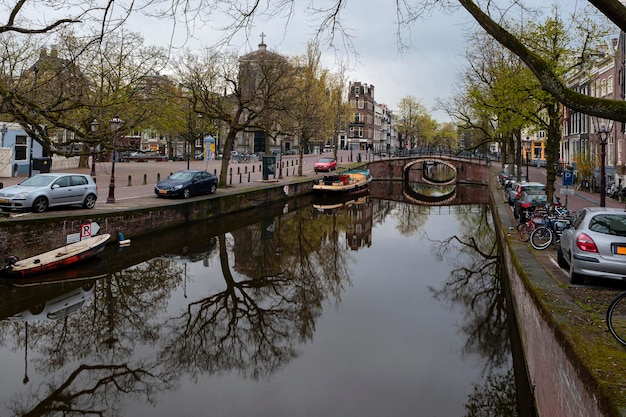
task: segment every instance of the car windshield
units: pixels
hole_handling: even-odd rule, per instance
[[[523,189],[529,192],[541,192],[545,191],[545,186],[541,185],[522,185]]]
[[[626,215],[610,214],[600,214],[592,217],[588,228],[592,231],[604,234],[626,237]]]
[[[183,181],[187,181],[192,179],[195,173],[191,172],[182,171],[180,172],[176,172],[169,176],[169,179],[172,180]]]
[[[324,163],[329,163],[333,161],[332,159],[328,158],[322,158],[317,162]]]
[[[35,187],[39,187],[46,186],[53,182],[57,177],[52,175],[36,175],[25,180],[18,184],[24,186]]]

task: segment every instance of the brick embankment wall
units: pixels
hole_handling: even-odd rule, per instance
[[[565,416],[596,417],[620,415],[610,411],[610,405],[594,388],[586,374],[585,365],[580,363],[572,353],[572,348],[562,326],[568,326],[555,316],[564,306],[560,304],[566,299],[563,293],[563,289],[545,270],[537,261],[527,244],[518,242],[507,235],[513,226],[508,212],[510,208],[502,202],[501,192],[495,187],[495,179],[490,186],[495,225],[502,245],[502,252],[511,290],[511,296],[521,339],[531,387],[534,391],[537,413],[539,417]]]
[[[115,238],[120,230],[125,237],[131,237],[210,218],[214,218],[291,199],[296,196],[310,193],[311,181],[305,181],[285,186],[272,184],[257,188],[241,189],[228,193],[222,193],[202,198],[195,198],[190,201],[153,199],[152,205],[141,204],[137,207],[126,207],[121,210],[121,203],[110,209],[73,210],[71,216],[67,216],[67,212],[61,212],[57,215],[52,211],[36,215],[32,214],[24,219],[16,218],[7,219],[0,222],[0,255],[5,257],[11,254],[17,254],[23,258],[47,251],[52,247],[59,247],[65,245],[67,236],[81,231],[81,224],[88,222],[96,222],[100,228],[100,233],[109,233]]]

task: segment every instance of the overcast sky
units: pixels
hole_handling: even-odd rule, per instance
[[[460,75],[466,64],[464,57],[467,47],[467,35],[476,29],[476,24],[469,14],[459,6],[455,12],[445,13],[439,10],[412,25],[409,32],[404,32],[405,40],[411,44],[412,51],[400,51],[397,41],[396,2],[376,0],[348,0],[341,13],[344,20],[344,26],[350,31],[357,56],[343,47],[341,37],[336,39],[336,51],[322,44],[323,65],[333,71],[337,55],[349,60],[348,80],[375,85],[375,98],[377,102],[386,104],[393,110],[397,110],[398,104],[403,97],[414,96],[428,109],[436,120],[443,122],[451,120],[444,111],[434,109],[438,99],[447,100],[453,95],[459,82]],[[303,55],[319,24],[304,12],[304,6],[329,7],[336,0],[311,0],[307,1],[291,0],[294,8],[288,19],[286,11],[283,16],[269,19],[261,17],[254,21],[253,27],[248,27],[246,32],[235,36],[230,46],[242,55],[257,49],[262,34],[269,50],[284,55]],[[216,29],[225,26],[230,19],[212,16],[212,20],[201,25],[198,19],[189,23],[194,26],[192,39],[187,36],[187,26],[179,23],[175,28],[171,21],[147,17],[136,9],[128,21],[128,29],[144,34],[146,45],[169,46],[197,49],[203,46],[212,46],[225,35]],[[580,15],[588,15],[589,10],[582,10],[589,2],[568,0],[524,0],[524,4],[539,8],[545,13],[549,13],[554,3],[558,3],[561,16],[567,23],[573,10]],[[522,13],[518,7],[506,7],[520,0],[491,0],[503,6],[510,18],[528,20],[530,15]],[[44,8],[47,19],[65,12]],[[113,13],[120,10],[120,2],[115,2]],[[29,10],[28,14],[40,13],[44,10]],[[415,6],[421,2],[416,0],[407,2]],[[180,53],[180,49],[172,49],[174,54]],[[279,1],[267,0],[272,5]],[[452,0],[447,4],[457,4]]]
[[[336,56],[348,54],[350,60],[349,81],[358,81],[375,86],[375,98],[377,102],[386,104],[392,109],[396,109],[400,99],[409,95],[418,98],[432,113],[434,118],[440,121],[450,121],[445,113],[433,110],[437,98],[446,98],[452,94],[452,89],[464,64],[463,56],[466,46],[464,34],[473,22],[464,11],[460,10],[453,14],[436,14],[431,18],[413,25],[411,33],[405,33],[414,50],[400,53],[396,38],[395,3],[370,0],[351,0],[343,14],[346,21],[345,25],[350,28],[358,58],[346,52],[339,38],[337,43],[338,51],[322,46],[324,66],[332,69]],[[235,39],[234,45],[241,47],[241,54],[256,50],[261,40],[261,32],[266,35],[264,39],[269,50],[285,55],[300,55],[305,53],[307,45],[314,33],[315,25],[301,10],[296,10],[290,22],[276,18],[269,21],[260,18],[251,29],[247,45],[243,34]],[[131,25],[145,35],[146,43],[164,46],[170,42],[173,27],[168,22],[162,21],[157,24],[147,22],[146,18],[135,15]],[[185,46],[193,49],[203,45],[212,45],[222,34],[208,24],[195,30],[194,36],[198,39],[187,41]],[[174,37],[174,45],[180,46],[187,37],[180,26]]]

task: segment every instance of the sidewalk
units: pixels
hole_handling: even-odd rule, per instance
[[[222,160],[192,160],[186,161],[140,162],[115,162],[115,185],[114,190],[115,204],[107,203],[111,179],[112,162],[96,162],[95,169],[96,174],[95,178],[98,188],[98,198],[95,209],[121,210],[142,205],[164,205],[176,200],[162,199],[156,199],[154,192],[154,185],[160,180],[164,179],[174,172],[185,169],[202,169],[219,176],[221,168]],[[263,181],[262,162],[257,160],[239,163],[231,160],[228,167],[229,174],[226,180],[228,188],[224,189],[218,189],[218,193],[232,192],[238,189],[260,186],[267,183]],[[299,164],[299,155],[284,155],[283,160],[282,180],[278,168],[275,176],[270,175],[269,179],[270,183],[281,182],[289,182],[298,174]],[[332,155],[328,154],[305,154],[303,160],[303,176],[298,178],[312,178],[318,175],[313,171],[314,164],[320,157]],[[339,170],[349,164],[350,151],[342,150],[338,153]],[[21,177],[0,178],[3,188],[19,183],[28,177]],[[90,175],[92,166],[88,167],[62,171]],[[352,155],[356,160],[356,154]]]

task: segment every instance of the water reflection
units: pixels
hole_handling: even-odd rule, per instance
[[[78,308],[55,320],[21,322],[9,319],[1,322],[0,357],[4,363],[23,350],[30,381],[26,385],[13,382],[8,371],[2,378],[5,389],[0,414],[27,415],[131,414],[137,397],[148,403],[166,401],[163,408],[156,407],[155,415],[168,415],[167,393],[180,388],[194,390],[195,382],[235,374],[246,380],[267,381],[276,380],[324,336],[316,334],[325,314],[342,306],[346,294],[353,298],[353,279],[359,279],[359,292],[367,276],[355,266],[365,261],[370,246],[391,259],[400,248],[377,246],[376,232],[389,222],[406,245],[430,240],[414,247],[430,249],[438,264],[452,264],[451,273],[442,286],[429,285],[435,298],[463,308],[464,355],[481,357],[486,376],[481,388],[465,403],[468,410],[479,408],[483,396],[504,384],[510,388],[506,318],[496,264],[495,237],[487,206],[449,206],[446,216],[463,219],[454,237],[432,240],[426,232],[433,216],[443,216],[423,207],[361,196],[328,210],[315,207],[306,199],[290,202],[289,206],[279,206],[136,239],[121,252],[107,249],[94,268],[106,268],[106,275],[90,282],[92,295]],[[84,289],[85,282],[73,281],[26,287],[0,287],[1,312],[22,311],[27,303],[58,298]],[[408,412],[409,405],[401,401],[387,410],[392,414]],[[349,397],[344,399],[366,416],[367,405]],[[194,402],[195,413],[203,412],[203,396]],[[255,407],[242,411],[248,414],[264,415]],[[300,384],[306,373],[287,383]],[[378,289],[364,297],[385,295]],[[396,263],[394,271],[405,267]],[[409,271],[403,279],[413,279]],[[507,395],[497,401],[510,401]]]

